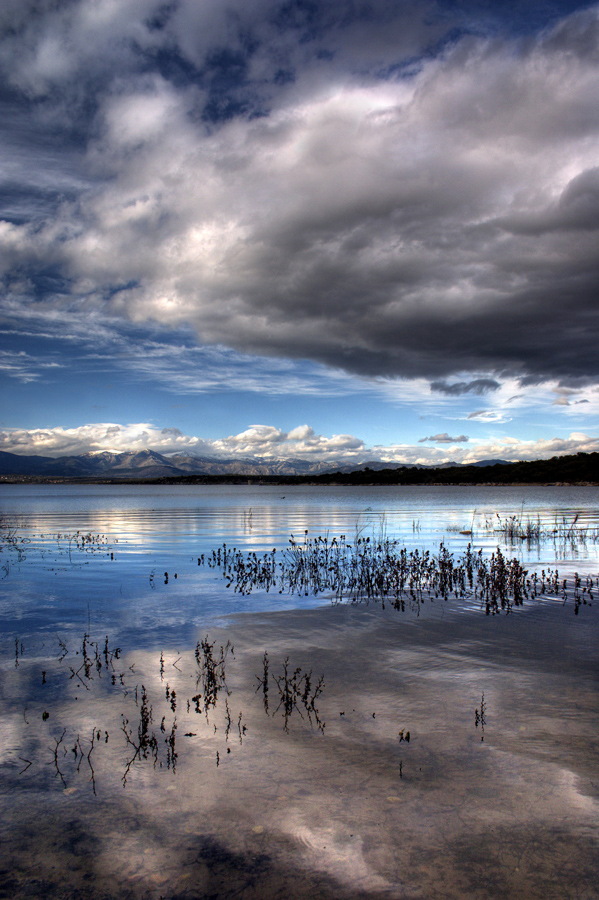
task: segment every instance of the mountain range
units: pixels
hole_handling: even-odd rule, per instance
[[[332,472],[348,472],[367,469],[374,471],[404,467],[404,464],[375,460],[360,463],[309,461],[298,459],[282,459],[276,460],[260,458],[226,459],[205,458],[179,454],[166,456],[151,450],[116,452],[110,451],[90,452],[80,455],[53,457],[32,455],[26,456],[0,451],[0,477],[6,478],[33,477],[44,477],[96,479],[150,479],[199,475],[214,475],[283,476],[321,474]],[[473,465],[481,466],[504,463],[504,460],[481,460]],[[445,463],[442,467],[455,466],[457,463]],[[431,468],[426,466],[413,466],[420,468]]]

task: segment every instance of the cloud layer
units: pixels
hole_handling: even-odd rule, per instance
[[[0,432],[0,450],[23,455],[57,456],[72,455],[108,450],[117,452],[148,449],[165,454],[182,453],[198,457],[231,458],[261,457],[267,459],[284,459],[295,458],[319,460],[335,459],[352,461],[364,458],[365,446],[363,441],[350,435],[334,435],[328,438],[317,434],[307,425],[299,426],[288,432],[266,425],[253,425],[241,433],[217,440],[207,440],[183,434],[178,428],[166,427],[160,428],[148,423],[134,423],[126,425],[111,423],[100,423],[70,428],[35,429],[31,430],[15,429]]]
[[[13,310],[96,311],[135,323],[191,324],[201,343],[231,347],[245,353],[310,360],[361,375],[428,379],[440,395],[493,394],[502,379],[559,380],[566,388],[595,380],[598,374],[599,196],[599,8],[577,12],[537,35],[488,36],[454,18],[441,5],[375,3],[345,18],[334,3],[327,14],[304,5],[247,0],[243,3],[201,4],[187,0],[168,6],[150,0],[43,2],[6,2],[0,15],[0,65],[7,87],[2,102],[10,116],[4,153],[6,214],[0,225],[0,272]],[[26,367],[25,358],[5,364]]]
[[[357,466],[375,459],[395,463],[439,465],[447,462],[466,463],[483,459],[530,460],[580,452],[599,452],[599,438],[580,432],[572,432],[569,437],[526,441],[513,438],[499,438],[494,441],[469,441],[468,449],[457,445],[468,440],[464,435],[455,438],[442,434],[421,440],[453,445],[447,448],[404,444],[385,446],[368,446],[360,438],[347,434],[321,436],[306,424],[286,432],[269,425],[254,425],[242,432],[222,439],[210,440],[184,434],[178,428],[166,427],[161,428],[149,423],[134,423],[123,425],[112,423],[98,423],[71,428],[0,430],[0,451],[20,454],[56,457],[108,450],[117,452],[150,449],[163,454],[178,454],[221,459],[261,458],[267,460],[299,459]]]

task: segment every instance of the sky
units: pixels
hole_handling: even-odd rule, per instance
[[[0,450],[54,456],[94,451],[144,449],[201,456],[422,463],[532,459],[599,449],[599,5],[558,0],[285,0],[4,0],[0,6]]]

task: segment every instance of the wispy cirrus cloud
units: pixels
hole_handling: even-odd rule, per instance
[[[385,387],[373,379],[358,379],[343,371],[308,361],[295,361],[283,358],[263,357],[241,353],[221,345],[199,346],[188,328],[160,330],[150,323],[137,325],[94,311],[72,312],[66,321],[60,310],[31,308],[12,298],[12,304],[8,304],[0,337],[8,343],[18,340],[36,344],[40,349],[38,355],[4,350],[5,366],[0,355],[0,370],[16,376],[21,371],[36,371],[58,365],[83,372],[111,370],[125,374],[128,379],[158,383],[166,390],[186,396],[202,393],[239,391],[278,395],[333,397],[359,393],[386,394]]]
[[[488,409],[481,410],[476,410],[468,414],[466,418],[488,423],[502,423],[510,420],[508,415],[500,410]]]
[[[55,359],[35,357],[23,351],[0,351],[0,372],[11,378],[26,383],[38,381],[43,377],[47,377],[48,370],[52,369],[61,368],[61,363]]]

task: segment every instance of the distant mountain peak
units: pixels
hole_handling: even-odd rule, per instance
[[[23,456],[2,451],[0,455],[0,476],[108,478],[148,479],[170,477],[237,475],[282,477],[318,475],[339,472],[371,471],[376,472],[387,469],[414,468],[445,468],[460,464],[446,463],[436,467],[371,459],[366,462],[304,460],[300,458],[278,459],[259,457],[233,458],[211,458],[182,453],[177,453],[167,456],[150,449],[135,450],[92,450],[79,455],[71,455],[59,457]],[[485,460],[470,465],[490,466],[506,462],[502,460]]]

